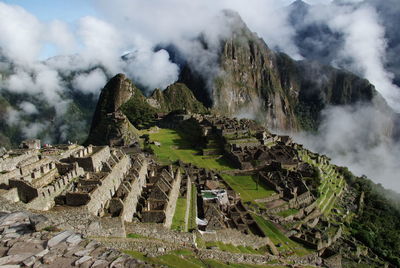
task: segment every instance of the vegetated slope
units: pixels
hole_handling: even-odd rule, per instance
[[[346,168],[342,168],[346,179],[353,190],[364,197],[359,201],[363,203],[362,208],[358,215],[351,223],[350,227],[352,235],[362,242],[374,252],[398,267],[400,267],[400,258],[399,254],[400,250],[400,198],[399,194],[389,190],[384,189],[381,185],[377,185],[365,177],[356,177],[349,172]]]
[[[208,91],[207,86],[207,79],[213,79],[211,97],[213,109],[227,115],[249,114],[258,119],[265,121],[270,128],[276,128],[286,130],[311,129],[316,130],[319,120],[319,112],[328,105],[338,105],[353,104],[357,102],[370,102],[378,94],[373,85],[366,80],[346,71],[308,61],[296,61],[284,54],[275,52],[268,48],[267,44],[247,27],[238,14],[231,11],[224,11],[225,15],[230,22],[231,35],[222,41],[218,59],[219,72],[212,78],[202,76],[190,63],[184,65],[180,80],[189,86],[199,99],[205,100],[204,94]],[[204,40],[200,40],[203,46],[207,49],[207,44]],[[383,100],[380,104],[386,109],[386,105]]]
[[[151,97],[146,98],[138,88],[123,74],[118,74],[108,82],[102,91],[93,117],[90,132],[86,143],[98,145],[130,145],[137,142],[138,135],[137,128],[142,128],[152,124],[159,113],[166,113],[177,110],[185,110],[191,112],[207,112],[206,108],[196,99],[191,91],[184,84],[174,84],[168,87],[165,91],[155,90]]]
[[[207,110],[202,103],[197,100],[193,93],[185,84],[179,83],[175,83],[167,87],[164,91],[156,89],[148,99],[147,102],[152,106],[160,111],[164,112],[168,112],[176,110],[186,110],[192,112],[199,113],[203,113],[207,112]]]

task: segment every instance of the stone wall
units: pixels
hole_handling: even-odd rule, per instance
[[[0,162],[0,171],[10,171],[16,168],[19,163],[28,159],[32,157],[32,156],[36,156],[38,155],[38,151],[36,150],[29,150],[20,155],[12,155],[5,159],[1,159]]]
[[[21,173],[20,169],[15,169],[13,170],[3,174],[0,174],[0,184],[8,186],[9,184],[10,179],[11,179],[22,176],[21,175]]]
[[[102,146],[96,147],[88,146],[88,147],[81,149],[74,153],[71,157],[66,160],[69,162],[77,162],[85,171],[90,172],[97,172],[101,170],[104,162],[105,162],[109,159],[111,155],[110,151],[110,147],[106,146]]]
[[[115,165],[111,172],[102,180],[102,184],[100,185],[90,193],[90,201],[86,204],[87,209],[91,214],[95,215],[99,215],[103,210],[107,201],[112,198],[118,188],[129,170],[131,163],[130,159],[127,155],[123,155],[119,162]],[[108,149],[109,154],[109,147],[104,147]]]
[[[172,243],[190,246],[195,243],[195,237],[193,233],[182,232],[166,229],[162,224],[152,223],[125,223],[125,229],[127,234],[138,234],[147,237],[168,241]]]
[[[35,170],[40,171],[40,168],[43,166],[50,164],[52,161],[52,160],[48,158],[44,158],[37,161],[20,167],[20,172],[22,176],[31,175],[31,173]]]
[[[166,228],[170,228],[175,211],[176,205],[177,200],[179,196],[180,189],[182,177],[181,174],[180,169],[177,169],[174,179],[172,183],[172,187],[169,194],[168,201],[165,211],[165,218],[164,225]]]
[[[32,186],[28,182],[21,180],[19,180],[11,179],[9,182],[10,187],[13,188],[17,188],[18,190],[18,194],[19,198],[22,202],[26,203],[37,197],[38,197],[38,190]]]
[[[323,260],[325,266],[329,268],[342,268],[342,255],[340,254],[336,254],[334,255],[329,257]]]
[[[260,199],[256,199],[255,202],[266,203],[268,203],[272,201],[277,200],[283,197],[283,195],[281,194],[274,194],[274,195]]]
[[[13,166],[12,169],[7,172],[8,171],[4,170],[2,171],[7,173],[0,174],[0,184],[7,185],[9,184],[9,180],[14,178],[18,178],[24,175],[26,175],[33,169],[28,169],[28,171],[25,171],[25,169],[18,168],[18,165],[21,165],[22,163],[26,166],[32,165],[31,164],[39,161],[39,156],[31,153],[32,154],[21,155],[23,156],[23,160],[14,165],[14,162],[12,161]],[[13,157],[13,159],[19,157],[17,156],[18,157]]]
[[[148,161],[144,158],[140,158],[142,159],[136,158],[132,168],[135,168],[138,174],[131,185],[131,189],[129,193],[123,201],[124,205],[123,204],[123,209],[121,215],[122,220],[129,222],[131,222],[134,214],[136,211],[138,200],[142,192],[142,190],[146,182],[146,178],[148,169]]]
[[[44,210],[42,211],[48,210],[54,207],[55,203],[54,199],[64,191],[70,184],[73,180],[80,176],[84,174],[84,170],[75,164],[74,168],[67,173],[63,176],[57,178],[50,184],[44,187],[39,189],[37,197],[30,202],[27,206],[29,209]]]
[[[96,241],[85,239],[82,235],[70,230],[55,233],[37,228],[46,221],[46,217],[26,212],[18,212],[7,214],[2,212],[0,219],[0,242],[2,246],[0,253],[0,267],[39,267],[43,268],[60,267],[137,267],[154,267],[151,265],[147,265],[142,261],[136,260],[131,257],[116,250],[107,248]]]
[[[246,235],[237,230],[233,229],[223,229],[218,231],[210,232],[197,232],[196,236],[197,235],[201,236],[202,239],[207,242],[213,242],[217,241],[221,242],[225,244],[231,244],[235,246],[248,246],[257,249],[262,247],[268,245],[276,250],[276,248],[268,237],[261,237],[250,234]]]

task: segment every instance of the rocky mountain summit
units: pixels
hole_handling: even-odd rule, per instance
[[[320,112],[329,105],[340,105],[353,104],[359,102],[372,103],[376,95],[379,100],[378,108],[387,109],[386,103],[369,82],[349,72],[306,60],[300,61],[295,61],[286,54],[273,51],[267,45],[268,40],[264,41],[249,29],[237,13],[230,11],[224,11],[231,29],[231,34],[221,41],[217,62],[217,72],[212,78],[202,76],[190,62],[183,69],[180,80],[191,88],[197,97],[204,100],[206,94],[210,92],[211,105],[216,111],[229,116],[247,114],[267,124],[269,128],[293,131],[317,129],[320,118]],[[212,88],[206,88],[211,82]],[[207,48],[207,42],[203,45]]]
[[[111,145],[129,145],[134,143],[137,139],[137,131],[121,110],[121,106],[135,94],[140,94],[138,89],[134,87],[130,80],[125,77],[125,75],[119,74],[110,80],[101,92],[97,106],[93,118],[89,136],[87,142],[93,144],[104,144],[106,140]]]

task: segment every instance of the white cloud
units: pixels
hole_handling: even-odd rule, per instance
[[[318,132],[318,135],[302,134],[295,136],[296,141],[302,143],[312,150],[325,154],[332,158],[333,162],[337,164],[347,166],[358,176],[366,175],[378,183],[382,183],[384,186],[400,192],[400,182],[398,179],[398,158],[400,154],[400,144],[392,141],[389,137],[393,126],[391,120],[385,112],[381,112],[375,107],[371,105],[360,105],[340,107],[329,107],[322,112],[323,119]]]
[[[115,73],[120,69],[120,63],[119,58],[124,48],[122,36],[121,36],[119,31],[110,24],[93,17],[85,17],[80,20],[78,28],[78,34],[82,42],[83,46],[81,53],[84,59],[85,59],[94,65],[98,64],[102,64],[112,72]]]
[[[160,50],[156,52],[154,52],[148,48],[145,47],[129,54],[129,58],[126,63],[124,67],[125,72],[136,81],[152,90],[156,88],[165,89],[169,85],[176,81],[179,74],[179,69],[177,65],[170,62],[168,52],[164,50]]]
[[[76,76],[73,81],[73,86],[77,89],[85,93],[90,93],[95,94],[96,98],[98,96],[97,95],[104,86],[106,84],[107,80],[106,76],[102,70],[98,68],[96,68],[96,69],[87,74],[86,73]]]
[[[19,106],[22,110],[23,111],[27,114],[37,114],[38,112],[38,111],[35,105],[30,102],[24,101],[20,103]]]
[[[35,60],[39,55],[41,48],[40,38],[42,34],[43,28],[40,22],[32,15],[19,6],[10,5],[0,2],[0,46],[6,56],[21,64]]]

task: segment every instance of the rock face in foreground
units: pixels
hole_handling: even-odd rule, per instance
[[[135,143],[138,137],[137,130],[129,121],[125,114],[122,111],[122,106],[132,97],[137,94],[141,94],[139,90],[133,85],[131,81],[122,74],[118,74],[109,81],[103,89],[99,98],[88,138],[86,142],[88,144],[99,145],[122,146],[127,146]]]
[[[16,212],[12,213],[2,213],[0,220],[0,267],[84,267],[153,267],[141,261],[132,258],[114,249],[108,249],[100,244],[99,242],[86,240],[79,234],[69,231],[54,233],[46,231],[35,231],[35,225],[39,223],[43,217],[23,212]]]

